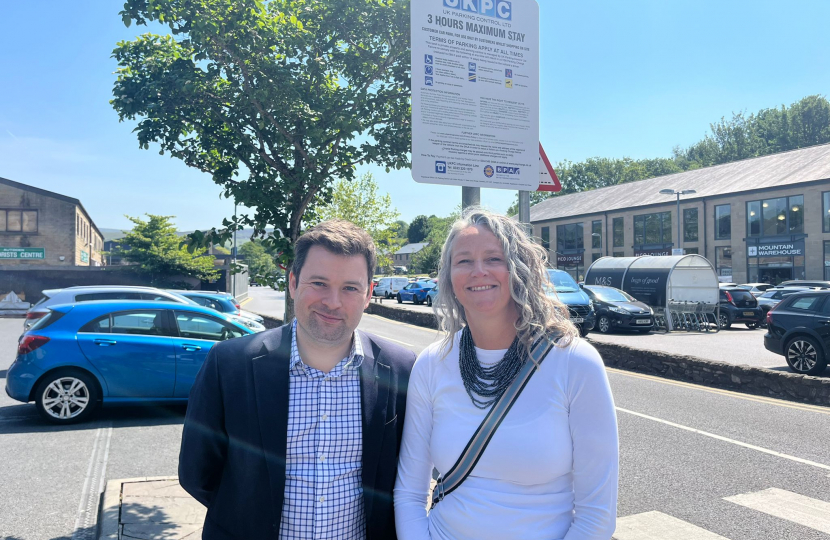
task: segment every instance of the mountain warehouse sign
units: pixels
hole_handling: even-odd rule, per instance
[[[747,246],[747,257],[764,257],[787,256],[804,256],[804,240],[800,240],[793,242],[765,243]]]

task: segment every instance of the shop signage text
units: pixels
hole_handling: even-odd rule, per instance
[[[88,263],[89,261],[89,253],[85,251],[82,250],[80,253],[80,261],[83,263]]]
[[[785,256],[804,256],[804,241],[776,243],[760,244],[756,246],[747,246],[747,252],[748,257],[762,257]]]
[[[22,248],[0,247],[0,259],[45,259],[45,248]]]
[[[580,253],[578,254],[557,254],[557,265],[582,265],[584,262],[584,253]]]
[[[637,256],[642,256],[646,255],[657,256],[668,256],[672,255],[672,248],[666,249],[644,249],[636,250],[635,248],[634,255]]]

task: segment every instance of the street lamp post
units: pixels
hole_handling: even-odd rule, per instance
[[[658,193],[666,195],[676,195],[677,199],[677,244],[680,249],[682,249],[681,229],[680,200],[681,195],[695,194],[697,190],[685,190],[663,189]]]
[[[235,269],[237,261],[237,231],[235,226],[233,234],[233,245],[232,262]],[[236,302],[236,285],[237,277],[236,273],[232,273],[232,293],[234,298],[234,302]],[[234,198],[235,205],[234,210],[234,220],[236,223],[237,217],[237,202],[235,196]]]

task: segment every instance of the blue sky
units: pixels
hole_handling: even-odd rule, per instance
[[[709,123],[735,112],[787,105],[809,94],[830,94],[830,40],[826,40],[826,21],[830,20],[830,3],[823,0],[757,1],[664,0],[598,1],[571,2],[540,0],[541,28],[541,140],[552,162],[592,157],[668,157],[674,145],[688,146],[707,133]],[[100,228],[130,228],[125,215],[159,214],[174,215],[180,230],[215,227],[234,210],[231,201],[219,198],[220,189],[206,176],[165,155],[139,149],[131,125],[119,123],[109,103],[116,66],[110,55],[117,41],[145,32],[146,28],[125,28],[118,15],[121,3],[98,0],[66,2],[30,0],[4,3],[0,20],[0,176],[80,199]],[[460,187],[417,185],[406,170],[387,174],[381,168],[361,168],[373,172],[407,222],[419,214],[447,215],[461,201]],[[483,190],[481,202],[501,212],[516,198],[513,191]]]

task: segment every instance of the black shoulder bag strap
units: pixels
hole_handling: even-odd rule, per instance
[[[547,337],[543,337],[533,345],[530,351],[529,357],[514,380],[499,399],[492,407],[480,425],[456,462],[446,474],[439,476],[432,498],[431,509],[447,495],[457,489],[473,470],[497,429],[543,360],[556,343]]]

